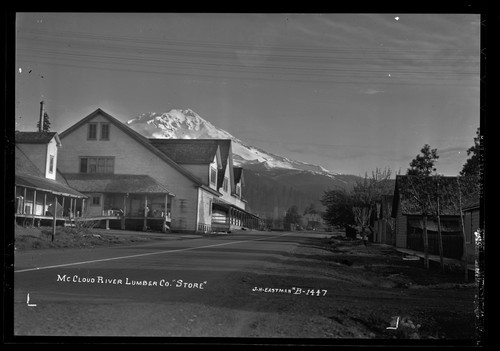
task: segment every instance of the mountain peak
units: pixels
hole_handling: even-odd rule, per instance
[[[206,138],[231,139],[235,138],[228,133],[215,127],[209,122],[204,119],[191,109],[172,109],[168,112],[162,113],[150,112],[144,113],[126,122],[130,127],[148,138],[162,138],[197,139]]]

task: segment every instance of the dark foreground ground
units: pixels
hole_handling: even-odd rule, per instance
[[[443,274],[436,266],[426,271],[421,260],[404,260],[403,255],[390,246],[371,243],[366,247],[359,241],[346,240],[340,233],[315,233],[309,238],[298,240],[293,249],[274,253],[276,258],[272,263],[252,269],[226,272],[218,281],[214,276],[211,292],[196,294],[196,300],[179,297],[160,305],[142,301],[109,301],[105,299],[93,301],[82,310],[80,306],[55,299],[50,307],[39,306],[35,309],[26,307],[26,303],[17,303],[14,310],[14,328],[17,335],[74,336],[127,336],[257,338],[305,338],[309,340],[341,339],[346,340],[463,340],[467,343],[476,340],[476,283],[472,280],[464,283],[462,270],[448,270]],[[107,234],[103,232],[86,236],[76,235],[70,240],[72,247],[88,247],[143,244],[149,241],[168,240],[157,236]],[[34,250],[25,238],[18,240],[18,250]],[[295,294],[298,288],[309,293]],[[178,236],[176,240],[189,240]],[[43,243],[34,246],[44,247]],[[237,240],[237,234],[231,234]]]

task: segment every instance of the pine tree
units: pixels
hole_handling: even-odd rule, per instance
[[[43,123],[42,132],[49,132],[50,130],[50,122],[49,117],[46,111],[43,116]],[[40,122],[37,122],[37,130],[40,130]]]
[[[470,176],[475,177],[479,177],[480,159],[480,154],[479,156],[480,148],[480,136],[479,134],[480,132],[479,127],[476,132],[476,136],[474,139],[474,145],[467,150],[467,154],[469,157],[460,172],[460,176],[466,177]]]
[[[429,145],[425,144],[421,150],[421,154],[417,155],[410,163],[410,167],[407,171],[408,179],[411,185],[412,195],[417,202],[420,209],[423,221],[423,225],[422,229],[423,233],[424,257],[424,262],[427,269],[429,269],[429,252],[428,243],[427,220],[430,213],[430,200],[434,189],[429,188],[427,180],[436,170],[435,163],[439,157],[437,154],[437,149],[431,149]]]
[[[425,144],[421,150],[421,154],[417,155],[410,163],[410,167],[407,171],[407,175],[414,175],[429,176],[436,171],[435,164],[439,157],[437,154],[437,149],[431,149],[429,144]]]

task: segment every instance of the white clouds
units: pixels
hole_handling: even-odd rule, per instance
[[[384,93],[385,92],[384,90],[380,90],[372,88],[369,88],[361,90],[361,93],[371,95]]]

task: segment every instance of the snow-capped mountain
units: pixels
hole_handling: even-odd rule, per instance
[[[264,218],[273,217],[278,213],[283,213],[292,205],[298,206],[299,211],[303,211],[305,207],[311,204],[315,204],[317,208],[322,208],[321,199],[325,191],[332,189],[350,189],[360,177],[346,174],[338,174],[327,170],[320,166],[294,160],[268,152],[256,147],[248,145],[224,130],[215,126],[189,109],[182,110],[173,109],[165,113],[145,113],[127,122],[128,126],[148,138],[195,139],[231,139],[234,165],[245,167],[245,185],[242,190],[244,198],[248,201],[246,208]]]
[[[215,126],[190,109],[181,110],[179,109],[173,109],[165,113],[154,113],[156,112],[145,113],[127,122],[128,126],[143,135],[149,138],[190,139],[229,139],[233,140],[233,158],[235,165],[244,166],[251,169],[258,170],[287,169],[291,170],[312,172],[332,177],[339,175],[320,166],[294,160],[268,152],[258,148],[246,144],[226,131]]]

